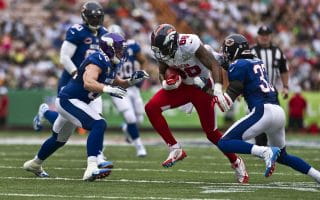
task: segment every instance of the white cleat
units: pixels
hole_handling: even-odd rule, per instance
[[[263,158],[266,164],[265,177],[267,177],[271,176],[275,169],[275,163],[280,154],[281,151],[280,148],[276,147],[268,147],[268,149],[267,150],[263,152],[262,158]]]
[[[44,114],[48,109],[49,111],[49,107],[46,103],[42,103],[39,107],[37,115],[34,117],[33,122],[33,127],[35,131],[41,131],[42,127],[43,129],[42,123],[44,120]]]
[[[102,179],[106,177],[111,174],[111,169],[109,168],[100,169],[96,167],[88,167],[85,172],[83,178],[83,180],[88,181],[93,181],[97,179]]]
[[[30,172],[34,173],[36,176],[44,178],[49,176],[43,169],[41,165],[36,163],[34,160],[28,160],[30,161],[26,161],[23,166],[23,169]]]
[[[235,170],[235,174],[236,178],[239,183],[248,183],[249,179],[248,173],[247,173],[245,165],[242,159],[243,158],[238,157],[236,161],[233,163],[232,163],[231,167]]]
[[[172,167],[176,162],[182,160],[186,157],[187,157],[187,155],[184,150],[180,149],[182,148],[177,148],[175,149],[170,149],[170,152],[168,157],[162,164],[162,166],[168,168],[168,167]]]
[[[137,155],[136,153],[137,157],[143,157],[147,156],[147,153],[145,147],[143,145],[140,145],[136,146]]]

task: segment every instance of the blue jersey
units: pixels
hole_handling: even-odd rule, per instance
[[[257,58],[253,59],[239,59],[230,64],[228,71],[228,75],[229,81],[237,80],[242,82],[244,86],[243,93],[244,98],[247,103],[250,110],[251,110],[258,105],[265,104],[265,103],[278,104],[277,96],[274,88],[269,82],[265,66],[261,60]]]
[[[77,48],[74,54],[71,59],[74,64],[78,68],[84,59],[89,55],[95,51],[99,49],[99,38],[106,33],[107,33],[107,31],[104,27],[100,27],[97,32],[97,36],[90,30],[88,26],[81,24],[74,24],[73,26],[69,28],[66,34],[66,38],[65,40],[70,42],[77,46]]]
[[[100,51],[96,51],[96,52],[92,54],[87,58],[85,59],[78,69],[78,75],[75,79],[71,79],[71,80],[59,93],[58,97],[61,98],[74,99],[78,99],[87,103],[89,103],[96,98],[102,94],[88,91],[84,88],[83,75],[85,71],[86,65],[93,64],[99,67],[102,71],[99,76],[97,81],[101,83],[108,84],[108,85],[112,84],[121,65],[121,63],[117,65],[113,64],[109,59],[104,53]]]
[[[125,54],[126,54],[126,60],[121,68],[121,69],[118,74],[119,76],[120,77],[124,79],[130,78],[134,71],[138,70],[137,61],[137,55],[141,50],[141,49],[140,45],[133,40],[128,40],[127,42],[127,46]]]
[[[75,52],[71,59],[74,64],[78,68],[85,58],[89,56],[92,53],[98,50],[99,48],[99,38],[106,33],[107,33],[107,29],[103,27],[98,28],[97,35],[95,35],[89,28],[89,27],[83,24],[75,24],[69,28],[66,33],[66,37],[65,40],[72,43],[73,44],[77,47]],[[65,86],[69,81],[71,79],[71,75],[65,70],[64,70],[62,75],[60,78],[58,86],[58,92],[60,91],[61,87]]]

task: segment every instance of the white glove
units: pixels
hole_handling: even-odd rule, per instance
[[[129,85],[131,85],[131,86],[136,84],[144,80],[149,78],[149,74],[147,72],[143,70],[138,70],[140,71],[135,71],[132,75],[130,79],[128,81]]]
[[[126,90],[124,88],[117,86],[114,87],[109,85],[105,85],[103,88],[103,92],[108,93],[112,96],[117,97],[122,99],[125,95],[126,94]]]
[[[198,76],[193,79],[194,83],[193,84],[201,89],[202,89],[206,86],[208,79],[202,78]]]
[[[163,80],[162,82],[162,86],[164,90],[171,90],[176,89],[181,85],[182,81],[181,77],[179,75],[179,78],[177,82],[173,84],[168,85],[166,80]]]
[[[222,90],[222,85],[220,83],[216,83],[214,86],[214,95],[215,100],[219,107],[222,112],[224,112],[228,111],[231,107],[233,103],[232,99],[230,97],[227,93],[223,93]]]

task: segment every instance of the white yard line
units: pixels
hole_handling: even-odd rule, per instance
[[[196,198],[177,198],[159,197],[139,197],[135,196],[127,197],[122,196],[118,197],[112,196],[106,196],[96,195],[92,196],[84,195],[86,196],[70,195],[60,195],[42,194],[31,194],[13,193],[0,193],[0,196],[10,196],[29,197],[43,197],[64,198],[91,199],[151,199],[170,200],[229,200],[227,199],[218,199]]]
[[[25,136],[15,136],[11,137],[0,137],[0,144],[5,144],[9,145],[13,144],[17,145],[21,144],[25,145],[29,145],[42,144],[46,138],[47,137]],[[182,139],[182,138],[178,141],[184,146],[195,146],[200,147],[213,146],[210,142],[203,138],[190,138]],[[286,142],[288,147],[289,146],[304,147],[315,148],[319,149],[320,147],[320,142],[318,141],[308,141],[294,140],[290,140]],[[116,138],[118,137],[110,138],[106,137],[104,144],[107,145],[128,146],[129,144],[124,141],[124,139]],[[161,138],[160,137],[158,138],[149,138],[145,140],[143,140],[145,145],[158,145],[162,146],[163,142]],[[86,143],[86,138],[72,138],[72,136],[68,142],[68,145],[85,145]]]
[[[142,168],[138,169],[120,168],[113,168],[112,171],[126,171],[145,172],[156,172],[175,173],[181,173],[200,174],[234,174],[234,172],[233,170],[227,171],[214,171],[194,170],[185,170],[181,169],[177,170],[163,169],[150,169]],[[50,167],[45,169],[47,170],[45,171],[52,170],[73,170],[71,171],[78,170],[85,170],[85,168],[72,168],[54,167]],[[304,176],[303,174],[297,173],[281,173],[275,172],[276,176]],[[0,169],[22,169],[22,167],[16,166],[1,166],[0,164]],[[263,172],[250,172],[251,175],[263,175]],[[0,178],[1,180],[1,176]]]
[[[202,191],[200,192],[205,194],[214,193],[219,193],[250,192],[254,192],[258,190],[270,189],[285,190],[295,190],[293,191],[320,193],[320,187],[317,183],[313,182],[277,182],[262,184],[250,184],[228,183],[212,183],[208,182],[186,181],[180,181],[172,180],[168,181],[162,180],[164,181],[158,180],[142,180],[122,179],[116,180],[108,179],[98,180],[101,181],[106,182],[143,183],[149,184],[151,183],[168,185],[169,184],[180,184],[197,185]],[[58,178],[60,177],[52,178],[39,178],[33,177],[35,178],[23,177],[0,177],[0,179],[21,180],[36,180],[57,181],[55,180],[62,181],[83,181],[82,179],[68,178]],[[105,198],[102,196],[93,196],[90,198]],[[75,198],[78,196],[65,196],[71,198]],[[43,195],[41,194],[26,194],[27,195]],[[64,196],[58,195],[57,198],[63,198]],[[6,194],[8,193],[0,193],[0,196]],[[117,197],[105,197],[108,198],[119,198]],[[170,199],[181,199],[179,198],[167,198]],[[85,199],[85,196],[80,197]],[[48,195],[49,198],[52,195]],[[140,198],[139,196],[135,198]],[[20,194],[23,196],[24,194]],[[151,199],[154,197],[150,197]],[[160,197],[159,198],[164,199]]]

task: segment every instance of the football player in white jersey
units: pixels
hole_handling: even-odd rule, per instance
[[[171,132],[165,119],[161,113],[166,110],[172,109],[191,102],[195,108],[199,116],[203,130],[206,134],[209,141],[216,145],[221,137],[221,133],[217,128],[214,109],[215,101],[219,100],[223,108],[229,108],[229,104],[225,99],[222,92],[221,78],[220,74],[221,72],[219,64],[212,54],[204,46],[197,35],[191,34],[179,34],[173,26],[168,24],[161,24],[155,28],[151,36],[151,47],[154,52],[156,58],[159,62],[159,78],[162,83],[162,87],[150,100],[145,107],[146,113],[153,127],[161,136],[169,148],[170,152],[168,158],[161,164],[165,167],[171,167],[178,161],[184,159],[187,155],[176,140]],[[233,169],[235,169],[237,181],[241,183],[247,183],[249,178],[243,160],[236,154],[224,154],[229,160]],[[180,80],[173,84],[168,84],[164,77],[168,67],[180,70]],[[214,89],[214,96],[208,93]],[[212,78],[217,82],[213,84]],[[213,74],[211,79],[210,70]]]
[[[125,133],[129,136],[129,141],[135,146],[136,150],[136,155],[139,157],[143,157],[147,155],[146,150],[140,138],[140,134],[138,129],[138,125],[143,121],[144,116],[144,104],[140,93],[139,86],[135,85],[127,89],[127,93],[125,97],[121,99],[115,97],[111,97],[114,104],[117,109],[122,115],[125,121],[125,123],[122,128]],[[118,73],[118,76],[124,79],[128,78],[137,70],[139,70],[139,63],[142,69],[146,69],[147,61],[145,57],[141,52],[141,46],[135,41],[130,39],[125,43],[127,44],[126,53],[126,60],[123,64],[121,69]],[[109,32],[117,33],[121,35],[125,38],[125,34],[121,27],[117,25],[113,24],[108,27]]]

